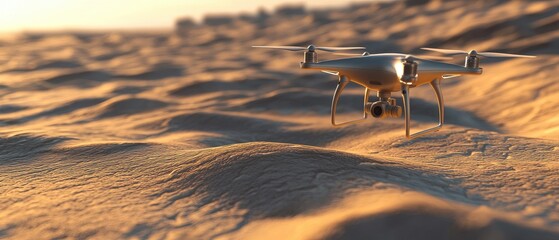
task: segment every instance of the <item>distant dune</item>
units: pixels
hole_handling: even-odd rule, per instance
[[[439,1],[435,0],[357,4],[338,9],[309,9],[292,5],[251,15],[211,15],[201,22],[179,19],[174,32],[163,33],[117,32],[27,33],[0,40],[0,238],[15,239],[475,239],[559,239],[559,58],[559,1]],[[336,76],[298,69],[302,53],[252,49],[253,45],[307,45],[311,43],[326,46],[365,46],[370,53],[395,52],[425,54],[420,47],[471,49],[537,55],[536,59],[482,59],[483,75],[442,80],[448,123],[440,132],[415,140],[404,139],[403,119],[376,120],[340,128],[329,126],[330,101],[337,81]],[[436,103],[431,90],[426,87],[412,91],[413,125],[416,130],[436,124]],[[342,118],[358,116],[362,90],[354,86],[341,98]],[[319,59],[344,57],[320,52]],[[462,56],[449,61],[463,65]]]

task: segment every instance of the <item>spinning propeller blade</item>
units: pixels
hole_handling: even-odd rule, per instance
[[[451,57],[438,56],[422,55],[412,55],[422,59],[433,60],[437,60],[441,61],[448,60],[453,60],[453,58]]]
[[[251,47],[258,48],[276,49],[282,50],[295,51],[300,51],[307,50],[307,48],[306,47],[294,46],[253,46]]]
[[[535,58],[535,56],[528,55],[510,54],[506,53],[488,52],[476,52],[473,50],[469,52],[468,52],[461,50],[446,49],[432,48],[420,48],[423,50],[439,52],[440,53],[453,55],[460,54],[471,54],[486,57],[514,57],[531,58]]]
[[[353,53],[333,53],[334,55],[347,56],[363,56],[363,54]]]
[[[251,47],[260,48],[277,49],[281,50],[296,51],[303,51],[307,50],[312,52],[313,51],[318,50],[332,52],[341,51],[360,50],[364,50],[367,48],[363,47],[319,47],[312,45],[307,46],[309,47],[293,46],[253,46]]]
[[[450,57],[439,56],[421,55],[412,55],[414,56],[421,59],[434,60],[444,61],[445,60],[451,60],[454,58]],[[370,54],[367,52],[366,52],[362,54],[346,53],[334,53],[334,55],[347,56],[366,56]]]
[[[368,52],[358,53],[340,53],[337,52],[333,53],[334,55],[347,56],[366,56],[370,54]]]
[[[342,51],[360,50],[366,50],[366,48],[364,47],[315,47],[315,49],[325,51],[331,52]]]
[[[433,48],[421,48],[422,50],[433,51],[441,53],[453,55],[456,54],[468,54],[468,52],[460,50],[445,49]]]
[[[486,57],[510,57],[527,58],[534,58],[537,56],[528,55],[510,54],[505,53],[489,52],[479,52],[478,55]]]

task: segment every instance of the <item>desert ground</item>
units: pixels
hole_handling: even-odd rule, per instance
[[[173,31],[145,31],[23,33],[0,37],[0,238],[13,239],[559,239],[559,12],[559,1],[433,1],[358,4],[336,9],[309,9],[287,8],[250,15],[210,16],[201,24],[182,18]],[[429,47],[530,54],[538,58],[482,59],[484,74],[442,80],[447,124],[438,132],[412,141],[405,138],[403,119],[374,119],[340,128],[330,126],[330,103],[338,78],[324,73],[299,69],[302,53],[254,49],[253,45],[307,45],[311,43],[323,46],[365,46],[370,53],[396,52],[440,56],[419,49]],[[411,89],[413,132],[436,124],[436,101],[429,86]],[[343,95],[340,109],[344,120],[360,116],[362,88],[356,85]],[[347,57],[319,51],[319,60]],[[447,62],[463,65],[464,56],[457,56]]]

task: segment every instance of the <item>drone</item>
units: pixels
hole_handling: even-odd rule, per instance
[[[399,53],[388,53],[372,54],[365,52],[358,56],[322,61],[318,61],[317,50],[331,52],[358,50],[367,50],[363,47],[321,47],[313,45],[307,47],[295,46],[252,46],[258,48],[275,49],[293,51],[304,51],[303,61],[299,65],[303,69],[319,70],[339,77],[338,83],[334,93],[331,105],[331,125],[340,126],[358,122],[366,119],[369,114],[375,118],[399,118],[404,114],[405,130],[405,138],[412,139],[440,130],[444,123],[444,103],[440,84],[440,80],[465,75],[481,75],[483,71],[480,67],[480,57],[519,57],[532,58],[536,56],[491,52],[478,52],[474,50],[468,51],[432,48],[422,48],[420,49],[451,55],[466,55],[464,66],[434,60],[430,57],[423,57]],[[410,101],[410,89],[429,83],[434,91],[438,104],[438,125],[415,133],[410,133],[411,126]],[[336,122],[336,110],[341,94],[351,81],[364,87],[363,117],[359,119],[343,122]],[[394,92],[400,92],[403,100],[403,108],[397,105],[395,99],[390,96]],[[370,92],[376,90],[378,99],[374,102],[369,102]]]

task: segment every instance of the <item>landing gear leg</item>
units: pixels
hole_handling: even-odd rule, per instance
[[[339,81],[334,94],[331,107],[331,124],[334,126],[339,126],[353,123],[364,120],[367,118],[367,111],[366,106],[369,98],[370,92],[368,88],[365,88],[364,96],[363,111],[363,117],[359,119],[340,123],[336,123],[335,119],[337,107],[340,98],[343,91],[350,81],[346,76],[340,76]]]
[[[410,110],[409,87],[408,85],[402,84],[402,93],[404,109],[405,126],[406,136],[409,139],[417,138],[426,134],[438,131],[443,126],[444,122],[444,103],[442,93],[440,87],[440,79],[436,79],[432,81],[431,80],[430,84],[434,91],[438,102],[439,121],[438,126],[430,128],[416,133],[410,134],[411,125],[410,122],[411,117]]]

